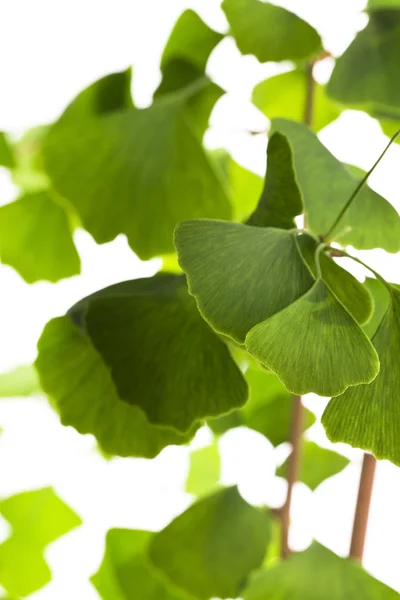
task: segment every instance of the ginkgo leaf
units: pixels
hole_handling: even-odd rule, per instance
[[[256,326],[246,336],[246,346],[249,352],[265,366],[275,372],[288,390],[299,395],[313,392],[321,396],[332,396],[340,394],[348,387],[371,382],[376,376],[379,370],[379,360],[377,354],[370,341],[350,314],[319,278],[308,292],[291,305]]]
[[[321,252],[320,257],[321,276],[324,282],[358,322],[362,324],[368,321],[372,314],[373,308],[373,303],[371,295],[366,287],[347,271],[339,266],[332,258]],[[308,235],[299,235],[297,240],[301,253],[314,276],[318,275],[315,263],[315,253],[317,246],[316,241]]]
[[[44,549],[49,544],[81,524],[81,520],[55,493],[51,487],[17,494],[0,502],[0,513],[9,522],[12,527],[11,535],[0,545],[0,583],[8,593],[18,596],[26,596],[41,588],[51,580],[51,572],[44,558]]]
[[[365,571],[355,561],[341,558],[315,541],[305,552],[295,553],[289,559],[256,574],[243,594],[244,600],[348,600],[352,598],[359,598],[365,600],[395,600],[399,598],[399,594],[374,578]]]
[[[6,398],[9,397],[14,397],[27,396],[41,392],[41,388],[39,382],[37,373],[34,367],[30,365],[22,365],[8,372],[0,374],[0,397]]]
[[[380,360],[380,372],[374,381],[369,385],[361,385],[346,391],[342,396],[331,399],[321,419],[329,439],[335,442],[339,441],[347,443],[355,447],[371,451],[378,459],[387,459],[400,466],[400,442],[398,434],[400,426],[400,406],[399,401],[400,371],[398,359],[400,351],[400,290],[392,286],[390,290],[390,303],[382,321],[372,339]]]
[[[288,72],[273,76],[257,84],[253,90],[252,101],[269,119],[274,119],[279,117],[303,122],[306,103],[306,92],[307,88],[306,81],[307,75],[305,69],[298,68]],[[338,117],[341,111],[340,107],[327,97],[324,86],[315,82],[314,95],[314,107],[312,121],[312,126],[315,131],[322,129]]]
[[[0,132],[0,165],[9,168],[13,168],[15,164],[15,161],[12,148],[7,138],[5,133]]]
[[[195,430],[184,436],[167,428],[150,425],[141,410],[135,406],[131,406],[119,398],[109,372],[87,336],[66,316],[49,321],[38,343],[38,356],[36,364],[43,390],[49,395],[52,402],[59,413],[62,424],[72,426],[82,434],[90,433],[94,435],[103,451],[110,455],[135,456],[153,458],[166,446],[172,444],[180,445],[188,442],[193,437]]]
[[[199,92],[200,87],[208,84],[204,81],[196,82],[179,92],[164,95],[147,109],[127,108],[81,118],[61,118],[50,130],[44,145],[45,166],[55,190],[73,205],[85,227],[98,243],[110,241],[121,233],[126,234],[133,250],[143,259],[170,252],[173,248],[172,235],[175,224],[184,219],[202,217],[230,218],[232,210],[227,192],[203,148],[186,115],[187,104],[192,95]]]
[[[301,461],[298,476],[298,480],[306,484],[311,490],[315,490],[322,482],[342,471],[350,462],[346,457],[331,450],[324,448],[313,442],[306,440],[302,443],[301,454]],[[276,475],[287,479],[287,472],[290,457],[277,469]]]
[[[256,209],[247,221],[249,225],[264,227],[276,227],[284,229],[292,229],[296,226],[294,218],[303,213],[303,205],[300,191],[297,183],[293,165],[292,152],[287,138],[278,132],[270,137],[267,150],[267,168],[264,187]]]
[[[128,281],[102,290],[78,303],[78,311],[85,311],[84,321],[89,335],[110,371],[121,399],[142,409],[151,423],[173,427],[180,431],[187,431],[196,420],[225,413],[244,404],[247,398],[247,385],[228,348],[201,317],[192,297],[188,294],[185,276],[160,273],[151,278]]]
[[[186,482],[186,492],[198,496],[202,496],[210,492],[216,485],[220,478],[221,461],[217,441],[210,445],[191,452],[190,457],[190,466],[188,476]]]
[[[148,545],[154,534],[148,531],[121,529],[112,529],[107,532],[105,553],[99,569],[90,579],[103,600],[191,600],[185,593],[177,590],[162,575],[159,571],[154,568],[147,557]]]
[[[249,399],[243,408],[216,419],[209,420],[208,424],[218,436],[234,427],[245,426],[259,432],[267,438],[274,447],[284,442],[289,441],[293,411],[293,397],[273,373],[249,368],[244,375],[249,387]],[[313,413],[304,407],[302,425],[303,432],[315,423],[315,417]]]
[[[254,54],[260,62],[291,60],[301,60],[318,53],[321,48],[321,38],[312,26],[293,13],[273,4],[256,0],[224,0],[222,6],[230,26],[230,32],[242,54]]]
[[[240,343],[244,342],[247,332],[258,323],[286,307],[306,292],[311,287],[313,280],[310,272],[303,261],[298,250],[294,232],[273,228],[263,228],[240,224],[214,220],[195,220],[180,223],[175,230],[175,242],[181,266],[188,278],[189,291],[196,298],[200,312],[215,330],[231,337]]]
[[[29,284],[39,280],[47,280],[53,282],[78,274],[80,270],[80,259],[73,241],[71,227],[67,213],[50,192],[43,191],[26,194],[14,202],[0,207],[0,258],[2,262],[15,268]]]
[[[176,584],[200,600],[207,600],[211,597],[228,598],[237,598],[251,571],[261,566],[271,535],[270,519],[266,512],[251,506],[241,498],[236,487],[225,489],[198,501],[174,520],[163,530],[154,537],[150,545],[149,554],[152,561],[159,568]]]
[[[392,107],[398,110],[400,103],[400,89],[392,83],[400,77],[400,67],[397,57],[400,51],[400,10],[374,10],[370,12],[368,24],[356,37],[341,57],[338,58],[327,88],[328,94],[334,99],[346,105],[368,111],[383,110]]]
[[[303,124],[283,119],[274,119],[272,130],[281,132],[288,138],[292,148],[297,179],[303,198],[308,225],[316,234],[326,234],[334,222],[338,214],[358,185],[360,178],[355,176],[325,148],[313,132]],[[396,252],[400,250],[400,217],[393,206],[380,195],[365,186],[351,205],[330,237],[344,245],[349,244],[359,249],[382,248],[389,252]]]
[[[366,278],[365,285],[370,292],[373,299],[373,312],[371,317],[368,322],[364,324],[363,329],[370,339],[372,339],[381,323],[386,312],[390,304],[390,294],[387,288],[379,280],[371,278]]]

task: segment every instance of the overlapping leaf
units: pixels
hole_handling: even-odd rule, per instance
[[[307,86],[306,80],[307,76],[305,69],[298,68],[288,72],[271,77],[261,82],[253,89],[252,101],[270,120],[279,117],[302,122],[304,118]],[[328,98],[325,92],[325,87],[315,82],[313,120],[312,126],[314,130],[318,131],[336,119],[340,113],[340,108]]]
[[[309,289],[313,282],[311,274],[302,259],[298,250],[294,232],[272,228],[263,228],[214,220],[194,220],[180,223],[175,230],[175,242],[178,252],[180,264],[188,277],[189,292],[195,296],[201,313],[217,331],[230,336],[242,344],[247,333],[254,326],[292,303]]]
[[[54,282],[67,277],[80,273],[80,260],[73,241],[71,227],[68,217],[63,207],[59,205],[50,192],[43,191],[25,194],[14,202],[0,207],[0,257],[2,262],[15,268],[29,284],[39,280],[46,280]]]
[[[53,320],[48,323],[40,339],[38,346],[39,353],[36,363],[43,389],[48,394],[59,413],[63,424],[72,426],[83,434],[90,433],[94,435],[103,451],[110,455],[147,457],[152,459],[166,446],[172,444],[183,444],[189,441],[194,434],[194,430],[184,436],[167,428],[151,426],[140,409],[121,400],[118,395],[108,370],[88,338],[74,325],[69,317],[65,316]]]
[[[369,385],[361,385],[346,391],[343,395],[332,399],[328,405],[323,415],[322,421],[330,441],[342,441],[356,447],[371,451],[377,458],[390,460],[400,466],[400,446],[398,433],[400,426],[400,405],[399,401],[400,373],[398,357],[400,352],[400,290],[392,286],[390,290],[390,303],[381,323],[373,337],[372,342],[379,356],[380,362],[380,372],[374,381]]]
[[[299,186],[301,190],[310,229],[319,234],[326,234],[332,224],[361,179],[356,177],[325,148],[314,134],[305,125],[284,119],[274,119],[273,124],[273,131],[278,131],[287,136],[292,147],[295,169]],[[389,252],[396,252],[400,250],[400,218],[394,207],[381,196],[366,186],[356,198],[343,217],[331,237],[344,245],[350,244],[359,249],[382,248]]]
[[[315,443],[310,441],[304,441],[302,445],[300,467],[298,476],[298,480],[306,484],[311,490],[315,490],[322,482],[342,471],[350,462],[347,458],[340,454],[322,447]],[[276,475],[287,478],[287,473],[290,457],[276,470]]]
[[[147,550],[149,543],[153,536],[152,532],[146,531],[123,529],[112,529],[107,532],[105,554],[101,565],[97,573],[92,576],[91,580],[103,600],[153,600],[191,600],[186,594],[177,590],[163,578],[161,573],[153,567],[147,557]]]
[[[318,53],[321,48],[321,40],[314,28],[296,15],[274,4],[257,0],[224,0],[222,6],[230,26],[230,31],[240,51],[244,54],[254,54],[260,62],[291,60],[301,60]]]
[[[32,394],[39,393],[41,390],[36,370],[33,366],[24,365],[7,372],[0,374],[0,397],[4,398],[11,397],[28,396]]]
[[[246,336],[246,346],[248,351],[264,365],[276,373],[289,391],[301,395],[312,392],[322,396],[338,395],[350,386],[371,382],[376,376],[379,370],[379,359],[370,341],[350,314],[331,292],[321,279],[317,279],[312,288],[294,303],[257,325]]]
[[[303,213],[303,206],[301,194],[297,183],[293,165],[292,152],[287,138],[281,134],[276,133],[270,138],[267,150],[267,168],[264,187],[258,205],[248,221],[249,225],[264,227],[276,227],[284,229],[291,229],[295,227],[294,218]]]
[[[246,600],[347,600],[351,598],[362,598],[366,600],[395,600],[399,598],[399,594],[374,578],[353,561],[339,557],[315,541],[305,552],[293,554],[288,560],[261,572],[256,575],[242,597]]]
[[[217,442],[194,451],[190,455],[190,467],[186,483],[186,492],[199,496],[209,493],[216,485],[220,478],[221,461]]]
[[[236,487],[225,489],[198,501],[154,537],[150,545],[150,558],[173,582],[201,600],[207,600],[211,597],[228,598],[235,598],[239,595],[251,571],[261,566],[271,535],[270,519],[265,512],[249,505],[241,498]]]
[[[55,493],[52,488],[45,488],[21,493],[0,502],[0,513],[10,524],[12,528],[11,535],[0,546],[0,583],[9,594],[17,596],[26,596],[41,588],[51,580],[51,572],[44,558],[44,551],[47,545],[81,524],[81,520]]]

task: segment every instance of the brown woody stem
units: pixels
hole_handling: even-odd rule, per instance
[[[369,513],[375,474],[377,461],[371,454],[365,453],[364,455],[357,500],[353,528],[349,557],[362,563],[368,523]]]

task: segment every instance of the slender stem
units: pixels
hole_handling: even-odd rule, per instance
[[[306,67],[306,96],[304,110],[304,115],[303,120],[305,124],[311,127],[313,123],[314,108],[315,98],[315,81],[313,73],[314,62],[309,62]]]
[[[328,231],[323,237],[324,239],[328,239],[331,234],[335,229],[354,200],[366,183],[369,177],[377,166],[386,153],[389,148],[399,135],[400,131],[399,129],[392,137],[382,153],[374,164],[359,183],[343,207],[336,218],[332,225]]]
[[[368,523],[369,513],[377,461],[371,454],[365,453],[364,455],[355,514],[353,528],[349,557],[362,563]]]

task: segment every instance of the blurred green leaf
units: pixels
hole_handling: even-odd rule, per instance
[[[251,506],[244,501],[239,494],[236,487],[225,489],[198,501],[154,537],[150,545],[150,558],[172,581],[201,600],[207,600],[211,597],[234,598],[238,596],[250,573],[261,565],[271,537],[271,528],[270,519],[266,512]]]
[[[299,68],[288,72],[271,77],[257,84],[253,91],[253,103],[271,120],[279,117],[302,122],[304,118],[307,88],[306,81],[307,75],[304,69]],[[330,100],[325,93],[325,87],[315,82],[313,120],[312,126],[315,131],[319,131],[338,117],[341,111],[340,107]]]
[[[154,458],[166,445],[187,443],[193,436],[196,429],[184,436],[168,428],[150,425],[141,410],[124,402],[119,398],[108,370],[88,338],[74,325],[69,316],[51,320],[46,326],[38,344],[39,353],[36,364],[43,389],[50,397],[60,415],[62,424],[72,426],[83,434],[90,433],[94,435],[102,449],[108,454],[112,455]]]
[[[230,336],[238,342],[243,343],[247,332],[255,325],[292,303],[310,288],[313,281],[310,273],[303,261],[298,250],[294,233],[280,229],[252,227],[247,225],[214,220],[194,220],[180,223],[175,230],[175,241],[181,266],[187,275],[189,290],[196,299],[201,313],[216,331]]]
[[[173,427],[180,431],[187,431],[196,420],[228,412],[243,405],[247,398],[247,388],[244,378],[232,358],[227,347],[201,317],[193,299],[188,293],[185,276],[161,273],[151,278],[129,281],[109,287],[81,301],[70,313],[77,314],[85,311],[84,322],[90,337],[109,369],[121,399],[142,409],[151,423]]]
[[[181,220],[198,217],[214,217],[229,218],[232,211],[227,193],[186,117],[187,102],[208,83],[202,79],[178,92],[165,95],[148,108],[140,110],[129,108],[93,115],[71,117],[71,106],[51,129],[44,145],[44,154],[46,169],[56,190],[72,204],[80,216],[84,226],[99,244],[109,241],[124,232],[133,250],[144,260],[173,250],[172,234],[175,224]],[[90,87],[96,88],[99,82]]]
[[[251,368],[244,374],[249,387],[249,400],[242,409],[216,419],[209,420],[208,424],[215,433],[219,435],[232,428],[244,425],[262,434],[275,446],[289,440],[293,410],[293,397],[274,374]],[[312,412],[304,408],[303,431],[312,426],[315,421],[315,417]]]
[[[367,9],[368,10],[376,10],[389,9],[391,8],[395,9],[399,9],[400,7],[400,0],[368,0]]]
[[[4,398],[13,397],[28,396],[32,394],[41,393],[41,389],[36,370],[33,366],[24,365],[7,372],[0,374],[0,397]]]
[[[63,208],[59,205],[50,192],[43,191],[25,194],[14,202],[0,207],[0,257],[2,262],[15,268],[29,284],[39,280],[47,280],[53,282],[78,274],[80,270],[80,260],[72,238],[72,233],[68,217]]]
[[[296,394],[302,395],[311,392],[324,396],[338,395],[350,386],[371,382],[376,376],[379,370],[379,359],[370,341],[352,317],[321,279],[317,279],[312,288],[295,302],[254,327],[246,336],[246,346],[249,352],[265,366],[275,372],[288,390]]]
[[[210,445],[191,452],[190,457],[190,466],[186,484],[186,492],[198,496],[202,496],[210,492],[216,485],[220,478],[221,461],[217,442],[216,441]]]
[[[346,391],[343,395],[331,399],[322,417],[322,421],[329,439],[335,442],[339,441],[347,443],[355,447],[371,451],[378,459],[387,459],[400,466],[400,440],[398,434],[400,426],[400,406],[398,400],[400,381],[400,368],[398,358],[400,351],[400,291],[392,286],[390,292],[390,304],[379,327],[373,337],[372,342],[379,356],[381,366],[379,374],[369,386],[361,385]]]
[[[188,596],[182,592],[176,590],[167,581],[158,570],[153,567],[147,557],[147,548],[154,534],[148,531],[121,529],[112,529],[107,532],[105,554],[101,565],[97,573],[90,579],[103,600],[189,600]]]
[[[248,588],[243,594],[244,600],[346,600],[358,598],[365,600],[394,600],[399,598],[399,594],[382,583],[376,580],[359,566],[355,561],[341,558],[319,544],[315,542],[305,552],[295,553],[287,560],[277,565],[262,571],[255,575]]]
[[[15,158],[15,163],[12,170],[12,177],[14,184],[21,188],[25,192],[36,192],[50,189],[50,181],[44,170],[42,151],[42,145],[49,129],[48,125],[33,128],[26,131],[20,139],[15,143],[13,147]]]
[[[317,54],[321,48],[321,38],[312,26],[293,13],[273,4],[256,0],[224,0],[222,6],[230,26],[230,33],[234,38],[239,49],[244,54],[254,54],[260,62],[292,60],[297,61]]]
[[[400,105],[400,87],[393,84],[400,78],[400,64],[397,58],[400,52],[400,10],[373,10],[369,15],[369,20],[367,25],[356,37],[344,53],[337,61],[327,88],[329,96],[345,105],[371,112],[375,110],[384,110],[391,107],[399,111]]]
[[[300,190],[297,183],[293,165],[292,151],[287,139],[283,134],[275,133],[270,138],[267,150],[267,168],[264,187],[256,209],[247,221],[249,225],[261,227],[276,227],[284,229],[292,229],[296,226],[294,218],[303,213],[303,204]]]
[[[346,270],[342,268],[331,258],[322,252],[320,255],[320,262],[322,278],[338,299],[360,324],[366,323],[372,314],[373,308],[373,301],[367,287],[362,284]],[[300,235],[297,239],[302,255],[314,276],[317,276],[317,271],[315,263],[315,253],[317,246],[316,240],[307,235]]]
[[[18,596],[26,596],[39,589],[51,580],[51,572],[43,556],[46,546],[82,523],[80,518],[57,496],[52,488],[44,488],[39,490],[24,492],[11,497],[0,502],[0,513],[12,526],[12,535],[0,545],[0,583],[8,593]]]
[[[342,208],[359,183],[360,178],[356,177],[325,148],[313,132],[303,124],[283,119],[274,119],[273,124],[273,131],[278,131],[286,135],[291,143],[297,180],[303,196],[308,225],[315,233],[324,234],[328,231]],[[393,253],[400,251],[400,218],[394,207],[381,196],[366,186],[355,199],[331,236],[336,241],[344,245],[350,244],[356,248],[364,250],[378,247]]]
[[[315,490],[322,482],[342,471],[350,462],[346,457],[333,451],[321,447],[317,444],[313,442],[305,440],[302,445],[301,454],[300,468],[298,476],[298,480],[306,484],[311,490]],[[287,472],[290,457],[277,469],[276,475],[287,479]]]
[[[5,133],[0,132],[0,165],[9,168],[14,168],[15,161],[12,148],[7,138]]]

